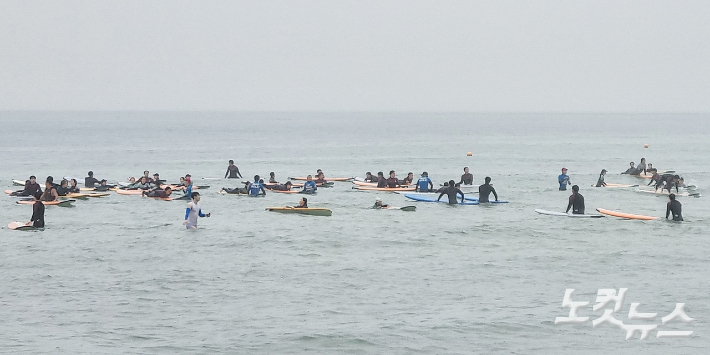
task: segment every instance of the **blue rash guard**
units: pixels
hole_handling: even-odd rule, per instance
[[[418,179],[417,184],[417,191],[422,192],[428,192],[430,185],[433,189],[433,184],[430,178],[425,176],[423,176]]]
[[[558,181],[560,185],[559,190],[561,191],[565,191],[567,186],[571,184],[569,176],[565,174],[560,174],[558,177]]]
[[[263,195],[265,195],[265,190],[262,184],[257,181],[249,183],[248,192],[250,196],[258,196],[259,192],[263,192]]]
[[[184,191],[186,196],[189,198],[191,198],[192,188],[193,186],[191,182],[189,185],[187,185]]]
[[[315,181],[306,181],[303,186],[303,188],[302,192],[307,193],[315,193],[317,189],[317,185]]]

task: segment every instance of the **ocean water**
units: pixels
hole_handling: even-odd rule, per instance
[[[709,261],[710,209],[707,197],[681,197],[685,222],[623,220],[615,218],[581,219],[537,215],[535,208],[564,211],[569,192],[558,192],[556,178],[563,165],[584,196],[588,214],[598,207],[664,218],[667,198],[628,189],[591,189],[602,167],[608,170],[607,183],[647,183],[641,179],[617,174],[644,157],[660,170],[675,169],[703,194],[710,185],[710,114],[549,114],[62,112],[1,112],[0,117],[0,185],[12,190],[11,179],[82,176],[92,169],[97,177],[117,182],[149,170],[172,182],[188,172],[198,184],[209,184],[200,204],[213,217],[200,219],[198,231],[185,231],[182,222],[186,203],[118,195],[76,202],[73,207],[47,207],[45,231],[21,232],[0,228],[0,353],[143,354],[475,354],[593,354],[616,351],[626,354],[703,354],[710,343]],[[340,183],[309,198],[309,206],[332,208],[332,217],[285,215],[265,211],[265,207],[297,204],[298,196],[269,193],[262,199],[217,194],[221,187],[237,187],[238,181],[200,179],[224,177],[228,159],[234,159],[246,179],[274,171],[279,181],[324,169],[326,176],[363,176],[367,172],[395,170],[399,177],[428,171],[435,184],[459,177],[468,165],[478,185],[489,175],[500,197],[510,204],[475,206],[452,206],[408,201],[403,195],[352,190],[350,183]],[[659,339],[653,331],[648,340],[625,340],[625,332],[608,324],[593,328],[590,322],[604,313],[592,311],[598,289],[629,288],[622,310],[612,315],[626,324],[658,324],[658,330],[694,331],[690,339]],[[578,314],[591,320],[583,325],[554,325],[555,318],[570,313],[561,304],[566,289],[575,289],[574,301],[590,301]],[[32,210],[9,197],[0,199],[2,223],[28,220]],[[681,302],[693,323],[673,322],[663,325],[660,318],[670,313]],[[368,209],[377,197],[394,206],[417,205],[416,213]],[[640,303],[639,312],[659,313],[655,321],[628,320],[630,303]]]

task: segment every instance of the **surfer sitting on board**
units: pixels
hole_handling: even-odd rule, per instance
[[[655,174],[657,171],[657,169],[652,167],[654,166],[650,163],[649,162],[646,172],[650,174]]]
[[[54,201],[58,199],[58,194],[56,189],[53,184],[53,178],[52,176],[48,176],[46,180],[45,186],[45,190],[42,194],[40,198],[41,201]]]
[[[569,202],[565,213],[569,212],[570,208],[572,208],[572,214],[584,214],[585,207],[584,200],[583,196],[579,192],[579,186],[577,185],[572,186],[573,194],[569,198]]]
[[[71,179],[70,186],[68,189],[68,192],[71,193],[80,193],[80,188],[76,185],[78,184],[76,179]]]
[[[448,194],[449,204],[458,204],[457,197],[457,195],[461,194],[461,201],[464,201],[464,193],[459,189],[455,186],[455,181],[451,179],[448,183],[448,186],[444,188],[444,191],[442,191],[437,199],[437,202],[440,201],[441,197],[446,194],[447,196]]]
[[[417,182],[415,189],[416,192],[428,192],[432,190],[433,190],[433,184],[429,177],[427,172],[423,172]]]
[[[411,185],[413,181],[413,173],[411,172],[409,172],[407,176],[401,181],[400,182],[401,185]]]
[[[387,187],[387,179],[384,178],[383,171],[382,173],[381,171],[377,173],[377,187],[379,188],[383,188]]]
[[[630,166],[626,171],[621,173],[621,174],[638,175],[639,175],[639,171],[636,169],[634,165],[635,164],[632,160],[632,162],[630,162]]]
[[[264,196],[266,195],[265,190],[263,186],[260,182],[260,178],[258,174],[254,176],[254,181],[250,183],[249,184],[247,189],[250,196],[258,196],[261,192]]]
[[[604,178],[608,170],[602,169],[596,185],[594,186],[599,187],[606,187],[607,185],[604,180]]]
[[[386,181],[386,187],[391,188],[401,187],[399,180],[396,177],[395,171],[393,170],[392,169],[389,173],[389,177]]]
[[[275,174],[274,172],[270,172],[270,176],[269,181],[270,184],[278,184],[278,182],[275,178]]]
[[[485,202],[489,202],[489,197],[490,193],[493,193],[495,197],[495,201],[498,201],[498,197],[496,192],[492,185],[490,185],[491,178],[486,176],[484,184],[479,186],[479,202],[481,203]]]
[[[65,179],[63,179],[60,184],[60,186],[56,188],[58,196],[65,196],[71,192],[69,192],[68,181]]]
[[[94,178],[94,175],[93,171],[90,171],[86,174],[89,176],[85,178],[85,187],[90,188],[95,187],[95,185],[100,183],[100,181],[98,179]]]

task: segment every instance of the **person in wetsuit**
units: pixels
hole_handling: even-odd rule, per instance
[[[579,192],[579,186],[577,185],[572,186],[573,194],[569,198],[569,202],[565,213],[569,212],[570,208],[572,208],[572,214],[584,214],[585,207],[584,200],[583,196]]]
[[[391,188],[401,187],[399,180],[396,177],[395,171],[393,170],[392,169],[389,173],[389,177],[386,181],[386,187]]]
[[[377,177],[372,175],[371,172],[367,172],[364,181],[367,182],[377,183],[378,180]]]
[[[647,172],[646,164],[646,160],[645,158],[641,158],[640,162],[637,166],[636,168],[637,170],[637,175],[641,175],[642,171],[645,176]]]
[[[106,192],[111,190],[109,189],[116,187],[114,186],[107,185],[107,181],[104,179],[103,178],[100,182],[100,185],[93,190],[95,191],[102,192]]]
[[[89,171],[88,173],[88,177],[85,178],[85,187],[90,188],[96,187],[94,186],[100,183],[100,182],[98,179],[94,178],[94,175],[93,171]]]
[[[650,163],[649,162],[647,169],[646,168],[647,173],[651,174],[655,174],[657,171],[657,169],[652,167],[654,166]]]
[[[382,203],[382,201],[380,197],[376,198],[375,203],[373,206],[374,209],[380,209],[388,207],[388,205]]]
[[[275,174],[274,172],[270,172],[270,176],[269,181],[270,184],[277,184],[278,182],[275,178]]]
[[[153,183],[153,179],[149,176],[149,171],[147,170],[143,172],[143,177],[142,175],[141,179],[144,178],[146,179],[146,183]]]
[[[566,191],[566,187],[571,184],[569,176],[567,174],[567,168],[563,167],[561,170],[562,172],[563,173],[558,176],[559,190],[562,191]]]
[[[48,176],[46,180],[45,186],[45,190],[42,194],[40,198],[41,201],[53,201],[57,200],[59,196],[56,189],[53,184],[53,178],[52,176]]]
[[[416,192],[428,192],[434,189],[433,183],[432,182],[428,176],[428,172],[423,172],[417,182],[415,189]]]
[[[450,180],[447,187],[441,193],[437,199],[437,203],[444,194],[448,195],[449,204],[456,204],[460,203],[457,200],[457,195],[461,194],[461,200],[463,203],[464,199],[464,194],[460,189],[455,186],[455,182],[454,180]]]
[[[272,186],[271,188],[272,190],[283,191],[290,191],[292,186],[292,185],[291,181],[288,181],[284,184],[277,184]]]
[[[635,164],[634,162],[630,162],[630,166],[626,171],[621,173],[621,174],[638,175],[639,173],[637,169],[635,168],[634,164]]]
[[[667,204],[666,219],[668,219],[670,214],[672,214],[672,221],[683,221],[682,214],[682,205],[676,198],[675,194],[672,193],[668,195],[670,200]]]
[[[316,180],[313,181],[317,184],[324,184],[328,182],[325,179],[323,172],[321,172],[316,176]]]
[[[407,185],[407,186],[412,184],[413,180],[413,173],[411,172],[409,172],[405,178],[401,181],[400,182],[401,185]]]
[[[459,184],[466,185],[473,185],[474,178],[473,174],[470,173],[468,167],[465,167],[464,169],[464,173],[461,177],[461,182],[460,180]]]
[[[65,179],[63,179],[60,184],[60,186],[56,188],[58,196],[65,196],[69,194],[70,192],[69,193],[68,181]]]
[[[599,187],[606,187],[607,185],[604,180],[607,171],[608,170],[602,169],[596,185],[594,186]]]
[[[30,176],[29,183],[28,185],[26,182],[24,193],[23,191],[23,196],[35,196],[36,192],[38,192],[42,193],[42,191],[41,187],[36,181],[36,177],[34,176]]]
[[[677,193],[679,192],[678,182],[680,178],[678,175],[666,174],[662,174],[660,182],[656,185],[656,189],[660,188],[662,193],[666,188],[670,194],[672,189],[674,185]]]
[[[172,189],[169,187],[167,187],[163,190],[158,188],[147,192],[143,191],[142,195],[146,197],[163,198],[169,198],[172,193]]]
[[[299,204],[296,206],[293,207],[295,208],[308,208],[307,202],[307,198],[303,197],[299,200]]]
[[[265,190],[263,186],[264,185],[260,183],[260,179],[259,175],[255,175],[254,177],[254,181],[250,183],[249,184],[247,189],[250,196],[258,196],[261,192],[264,196],[266,195]]]
[[[43,228],[45,225],[44,215],[45,213],[45,206],[40,200],[42,193],[37,191],[34,196],[35,202],[33,205],[33,213],[30,222],[27,223],[27,225],[31,225],[35,228]]]
[[[384,178],[383,171],[382,173],[381,171],[377,173],[377,187],[379,188],[383,188],[387,187],[387,179]]]
[[[479,203],[489,202],[489,197],[490,193],[493,193],[495,197],[495,201],[498,201],[498,197],[496,192],[492,185],[490,185],[491,178],[486,176],[484,184],[479,186]]]
[[[71,193],[79,193],[81,192],[79,187],[76,185],[78,184],[76,180],[77,179],[71,179],[69,189],[68,187],[68,192]]]
[[[146,190],[151,188],[151,187],[150,183],[148,183],[147,179],[144,175],[140,180],[133,184],[127,186],[126,188],[129,189],[139,189]]]
[[[34,194],[29,192],[30,186],[30,180],[26,180],[25,183],[23,190],[20,190],[14,191],[9,195],[12,196],[34,196],[32,195]]]
[[[304,183],[301,193],[304,193],[311,194],[315,193],[317,189],[317,185],[315,181],[312,180],[312,176],[308,174],[307,179]]]
[[[203,214],[201,208],[199,204],[200,198],[200,194],[197,192],[193,192],[191,196],[192,201],[188,203],[185,215],[185,219],[183,223],[187,229],[196,229],[198,217],[210,217],[211,213]],[[258,179],[254,182],[258,183]]]
[[[229,163],[227,170],[225,174],[225,178],[242,178],[242,176],[237,166],[235,165],[233,160],[229,160],[228,165]]]

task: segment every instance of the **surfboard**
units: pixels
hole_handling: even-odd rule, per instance
[[[354,179],[351,177],[339,177],[333,178],[329,177],[325,177],[325,181],[337,181],[341,182],[348,181]],[[305,181],[307,180],[307,177],[289,177],[290,180]]]
[[[145,196],[143,197],[154,199],[154,200],[171,201],[175,199],[171,197],[164,198],[162,197],[157,197]]]
[[[27,225],[26,223],[14,221],[15,222],[10,222],[7,227],[12,230],[34,230],[35,228],[31,225]]]
[[[666,190],[659,191],[649,190],[645,190],[641,189],[636,191],[646,193],[652,194],[668,196],[670,193]],[[686,192],[680,192],[678,193],[674,192],[670,192],[672,193],[679,197],[681,196],[688,197],[701,197],[701,194],[696,192],[692,193]]]
[[[355,189],[365,191],[388,191],[392,192],[401,191],[415,191],[415,187],[386,188],[382,188],[363,186],[353,186],[352,189]]]
[[[603,209],[601,208],[597,208],[596,210],[601,213],[606,215],[618,217],[627,219],[650,220],[655,220],[659,218],[657,217],[647,216],[643,215],[639,215],[622,212],[615,211]]]
[[[77,200],[71,199],[67,200],[63,200],[59,201],[60,200],[50,201],[42,201],[43,204],[47,206],[55,205],[62,206],[68,206],[72,203],[76,201]],[[33,200],[19,200],[21,201],[16,201],[17,204],[30,205],[34,204],[36,202]]]
[[[606,186],[601,186],[599,187],[614,188],[620,188],[637,187],[640,185],[636,184],[621,184],[607,183]],[[591,187],[596,187],[596,184],[592,184]]]
[[[96,191],[96,188],[89,188],[83,187],[78,190],[82,191]],[[108,191],[116,191],[120,189],[116,187],[112,187],[108,189],[110,190]]]
[[[293,194],[297,194],[302,192],[299,190],[289,190],[285,191],[281,190],[268,190],[277,193]]]
[[[116,193],[122,195],[142,195],[143,191],[148,191],[146,190],[137,189],[135,190],[120,189],[116,190]]]
[[[303,214],[308,215],[327,216],[331,216],[333,212],[329,209],[323,208],[305,208],[283,207],[270,207],[265,210],[270,211],[284,213]]]
[[[447,203],[448,205],[448,198],[446,198],[442,197],[442,200],[437,201],[437,199],[432,196],[428,196],[412,194],[405,194],[404,196],[408,198],[416,201],[425,202],[432,202]],[[470,201],[464,200],[463,202],[459,202],[459,204],[464,205],[477,205],[480,203],[477,201]]]
[[[411,211],[416,211],[416,206],[407,206],[401,207],[387,206],[380,209],[394,210]]]
[[[578,214],[574,214],[551,211],[540,209],[535,209],[535,212],[540,213],[538,214],[557,216],[571,217],[578,218],[598,218],[605,217],[604,215],[600,215]]]
[[[12,181],[13,185],[18,186],[23,186],[25,185],[25,181],[13,179]]]

